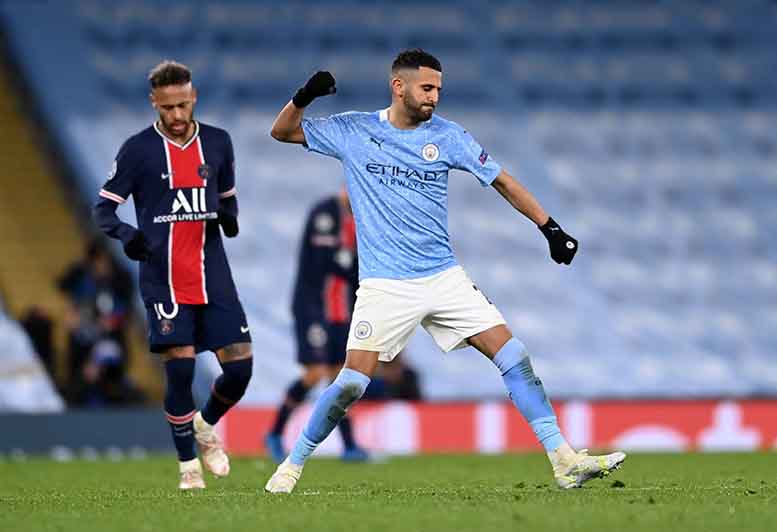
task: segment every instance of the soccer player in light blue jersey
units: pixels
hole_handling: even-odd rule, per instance
[[[535,372],[524,344],[510,333],[500,312],[477,288],[453,255],[447,228],[447,192],[449,169],[459,169],[473,174],[484,187],[493,186],[513,207],[536,224],[549,243],[551,256],[556,263],[570,264],[579,246],[546,212],[530,192],[498,165],[464,128],[434,114],[442,88],[442,68],[438,59],[420,49],[402,51],[393,62],[391,73],[392,104],[389,108],[371,113],[349,112],[318,119],[303,119],[304,110],[315,98],[335,93],[335,80],[329,72],[317,72],[277,116],[270,134],[279,141],[301,144],[308,150],[341,160],[356,222],[360,282],[350,328],[345,365],[333,383],[320,396],[293,449],[264,487],[271,493],[290,493],[300,478],[305,461],[364,392],[379,361],[390,361],[400,352],[420,323],[444,352],[470,345],[488,357],[500,372],[511,399],[532,428],[547,453],[558,485],[562,488],[578,487],[590,479],[603,476],[620,466],[626,457],[622,451],[599,457],[573,450],[562,436],[554,411]]]

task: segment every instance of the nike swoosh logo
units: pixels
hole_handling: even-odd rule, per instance
[[[249,327],[245,326],[241,326],[240,329],[241,333],[245,334],[246,333],[249,331]]]

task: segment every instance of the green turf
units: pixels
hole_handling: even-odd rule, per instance
[[[344,464],[333,460],[312,460],[295,492],[292,496],[269,496],[260,489],[275,467],[263,460],[247,459],[233,461],[232,476],[221,481],[208,477],[209,489],[198,493],[178,493],[176,486],[176,465],[172,457],[155,457],[139,461],[57,463],[45,460],[0,464],[0,531],[214,531],[355,531],[359,530],[416,532],[467,530],[620,531],[708,531],[777,530],[777,454],[731,454],[723,455],[631,455],[623,469],[607,479],[593,481],[584,489],[562,492],[552,485],[544,455],[480,456],[444,456],[392,459],[382,463],[363,465]]]

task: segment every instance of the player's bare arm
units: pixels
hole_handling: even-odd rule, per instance
[[[566,233],[553,218],[548,215],[534,196],[518,181],[506,172],[502,170],[493,182],[493,186],[513,207],[535,223],[548,241],[552,259],[559,264],[570,264],[578,249],[578,241]]]
[[[294,105],[292,101],[289,101],[276,118],[274,122],[270,133],[272,137],[278,141],[297,144],[305,144],[305,139],[304,132],[301,123],[304,112],[304,108],[299,108]]]
[[[549,217],[535,197],[517,180],[503,169],[493,182],[492,186],[516,209],[539,226],[543,225],[548,221]]]
[[[275,119],[270,133],[273,138],[282,142],[305,144],[305,136],[301,123],[305,109],[315,98],[336,93],[335,80],[331,73],[319,71],[310,78],[303,87],[299,89],[290,102],[286,105]]]

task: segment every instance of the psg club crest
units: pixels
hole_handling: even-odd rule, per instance
[[[168,319],[161,319],[159,326],[160,334],[165,335],[165,336],[171,334],[174,330],[174,325],[172,320]]]
[[[307,332],[307,339],[309,343],[313,348],[318,349],[325,347],[328,340],[328,335],[324,328],[318,323],[313,323],[309,328]]]
[[[201,179],[206,180],[210,178],[211,174],[211,167],[207,164],[201,164],[198,168],[198,174]]]
[[[430,143],[423,146],[422,151],[422,155],[425,160],[431,162],[436,161],[439,157],[439,149],[434,143]]]

